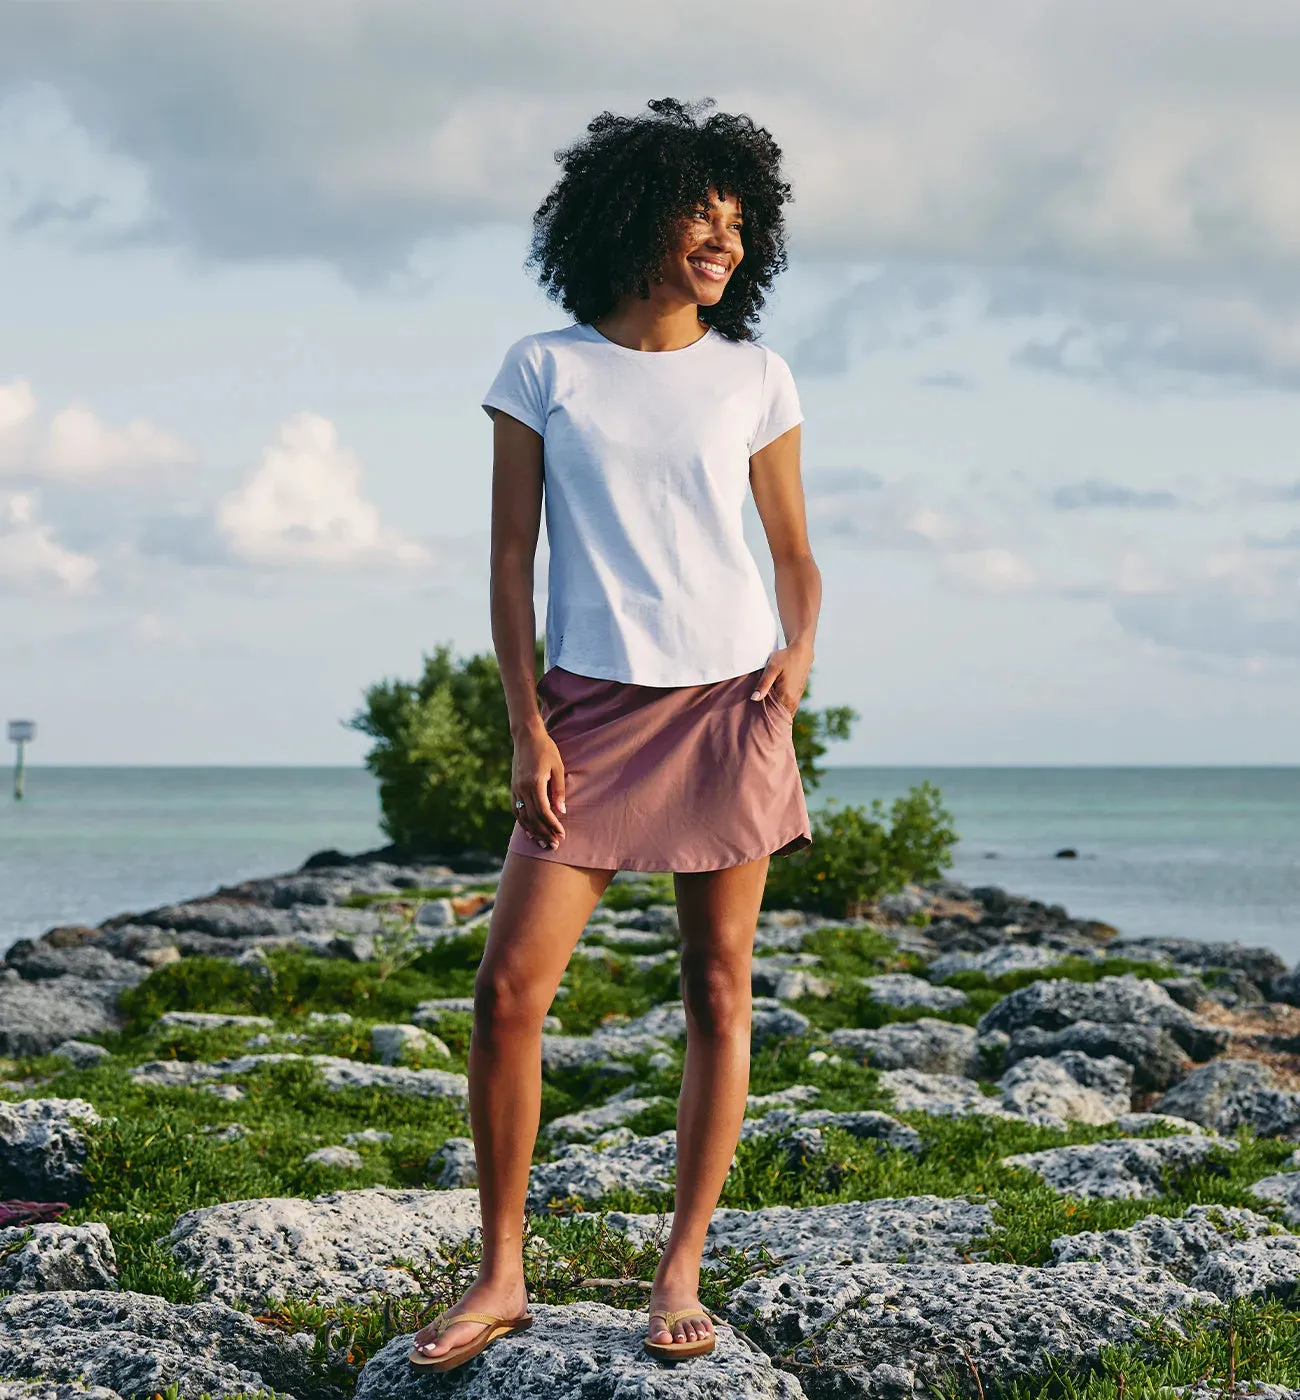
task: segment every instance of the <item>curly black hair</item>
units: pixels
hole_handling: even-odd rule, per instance
[[[792,199],[791,186],[781,177],[781,152],[770,132],[746,115],[710,111],[712,99],[691,103],[662,98],[648,103],[650,113],[627,118],[605,110],[587,125],[587,135],[555,155],[564,172],[535,213],[528,266],[536,269],[541,286],[579,322],[590,324],[609,314],[623,297],[634,294],[646,297],[675,238],[681,219],[707,200],[710,189],[738,198],[744,213],[742,240],[744,255],[716,306],[700,306],[700,319],[731,340],[752,340],[767,291],[786,264],[784,205]]]

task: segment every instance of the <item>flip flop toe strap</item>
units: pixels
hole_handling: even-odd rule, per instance
[[[699,1307],[673,1311],[654,1311],[648,1316],[651,1323],[657,1318],[664,1319],[664,1330],[671,1332],[674,1325],[682,1319],[696,1317],[712,1321],[709,1314],[705,1309]]]
[[[498,1316],[477,1312],[464,1311],[453,1315],[445,1314],[438,1318],[435,1324],[437,1335],[441,1335],[451,1327],[462,1322],[480,1324],[485,1327],[503,1324],[506,1320]]]

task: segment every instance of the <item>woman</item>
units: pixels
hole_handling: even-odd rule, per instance
[[[653,1283],[646,1350],[668,1360],[712,1350],[715,1333],[697,1293],[704,1238],[739,1136],[748,1088],[752,943],[770,856],[806,846],[811,838],[790,728],[812,661],[821,579],[808,547],[799,465],[799,401],[786,363],[752,339],[766,292],[785,263],[783,206],[790,197],[774,139],[748,118],[661,100],[636,119],[602,113],[559,159],[564,173],[535,215],[531,263],[575,324],[513,345],[483,404],[494,421],[491,619],[514,740],[512,787],[517,814],[477,982],[468,1079],[483,1222],[483,1261],[476,1281],[459,1302],[417,1335],[412,1362],[450,1370],[507,1332],[529,1325],[521,1245],[528,1172],[540,1114],[542,1024],[579,935],[617,869],[675,872],[687,1043],[677,1123],[677,1175],[673,1227]],[[534,559],[544,499],[550,549],[546,674],[535,684]],[[771,550],[784,644],[742,531],[742,505],[750,489]]]

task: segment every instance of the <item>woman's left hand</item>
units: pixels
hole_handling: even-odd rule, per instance
[[[789,646],[772,651],[751,699],[760,701],[771,691],[792,716],[796,713],[806,686],[813,659],[811,652],[799,646]]]

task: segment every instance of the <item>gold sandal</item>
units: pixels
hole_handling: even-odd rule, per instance
[[[463,1322],[482,1323],[482,1331],[471,1340],[438,1356],[428,1356],[417,1348],[412,1349],[408,1358],[411,1365],[444,1372],[460,1366],[479,1354],[493,1341],[517,1331],[526,1330],[535,1320],[529,1313],[507,1320],[491,1314],[465,1311],[455,1314],[442,1313],[434,1322],[434,1341],[455,1324]]]
[[[712,1327],[709,1333],[703,1337],[692,1341],[658,1343],[650,1341],[648,1335],[643,1341],[644,1350],[654,1358],[664,1361],[682,1360],[707,1354],[715,1348],[716,1332]],[[713,1322],[709,1313],[700,1306],[682,1310],[667,1312],[656,1310],[650,1314],[650,1323],[657,1317],[663,1319],[664,1329],[671,1332],[674,1325],[683,1318],[700,1317]]]

